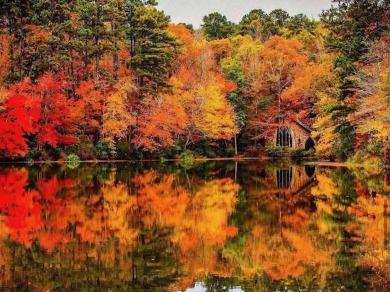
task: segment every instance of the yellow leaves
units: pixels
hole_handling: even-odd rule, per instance
[[[330,110],[338,104],[336,98],[327,94],[319,93],[318,96],[318,106],[321,110],[318,115],[315,122],[314,121],[313,127],[315,130],[312,134],[313,138],[315,138],[317,142],[316,149],[319,154],[323,156],[330,156],[333,147],[337,141],[338,137],[335,130],[337,125],[336,120],[331,116]]]
[[[226,96],[227,92],[235,89],[236,85],[224,79],[219,68],[219,64],[222,60],[230,57],[235,49],[234,41],[225,39],[208,42],[201,40],[195,41],[187,29],[181,25],[171,25],[169,29],[184,43],[184,54],[178,58],[176,72],[171,78],[172,91],[171,95],[167,95],[157,98],[157,110],[150,109],[148,114],[140,119],[141,123],[139,129],[141,134],[136,138],[137,144],[151,150],[155,149],[163,145],[172,146],[174,142],[174,137],[185,132],[187,136],[186,145],[204,137],[211,139],[231,139],[238,131],[236,124],[236,116],[233,108],[229,103]],[[168,127],[157,126],[157,124],[164,125],[164,121],[159,121],[159,112],[163,113]],[[169,107],[164,107],[163,104],[169,104]],[[173,122],[174,117],[180,120]],[[156,132],[161,133],[160,137]],[[159,123],[153,122],[154,119]],[[175,111],[171,110],[176,107]]]
[[[129,127],[135,124],[135,117],[130,113],[129,108],[130,94],[136,89],[129,77],[119,80],[116,90],[109,95],[106,100],[103,109],[103,128],[101,132],[104,139],[112,150],[115,149],[115,139],[124,137]]]
[[[192,97],[191,104],[196,106],[195,112],[190,112],[189,116],[195,128],[201,132],[207,137],[213,139],[229,139],[235,135],[238,131],[235,120],[235,114],[232,106],[228,103],[220,85],[216,83],[212,85],[212,83],[198,88]]]
[[[139,233],[139,230],[134,228],[130,225],[131,219],[132,209],[136,209],[136,197],[129,194],[127,186],[122,184],[115,185],[105,185],[101,191],[104,197],[104,208],[107,215],[107,224],[108,228],[114,232],[118,238],[121,244],[128,246],[133,245]]]
[[[348,120],[357,126],[357,132],[361,134],[366,134],[370,133],[378,141],[382,142],[387,140],[387,138],[390,134],[390,127],[388,121],[390,116],[388,112],[388,108],[389,104],[387,99],[382,92],[375,95],[362,98],[357,110],[357,112],[352,114],[348,116]]]

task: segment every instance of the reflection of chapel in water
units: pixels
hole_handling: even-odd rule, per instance
[[[276,169],[275,172],[275,183],[278,190],[281,190],[286,193],[296,194],[304,192],[306,190],[316,183],[315,170],[315,166],[306,165],[301,167],[291,167]]]

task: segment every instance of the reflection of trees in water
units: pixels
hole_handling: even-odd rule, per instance
[[[367,271],[360,266],[377,267],[381,264],[370,250],[380,250],[386,255],[388,242],[386,200],[383,194],[386,185],[383,177],[365,179],[347,170],[314,169],[306,166],[257,167],[252,165],[239,165],[237,174],[233,163],[226,167],[216,163],[211,167],[184,172],[172,166],[171,173],[151,170],[136,170],[130,167],[102,165],[94,168],[43,170],[10,169],[0,172],[0,200],[2,236],[12,238],[0,255],[0,262],[4,262],[2,284],[20,291],[24,287],[41,290],[53,288],[73,290],[114,288],[121,290],[131,287],[135,290],[156,290],[185,289],[198,280],[204,280],[206,286],[212,288],[240,286],[249,290],[261,287],[271,290],[282,290],[286,287],[324,288],[335,289],[342,284],[351,289],[366,287]],[[22,210],[27,210],[25,218],[16,217]],[[360,261],[361,249],[368,252]],[[376,192],[374,198],[371,191],[374,185]]]
[[[230,256],[240,263],[241,272],[244,279],[253,278],[263,285],[267,280],[269,276],[273,279],[279,281],[290,278],[298,278],[307,273],[312,273],[313,277],[318,270],[318,266],[330,266],[332,248],[321,245],[321,240],[312,235],[310,229],[312,224],[313,200],[307,187],[311,182],[315,182],[314,177],[308,177],[304,167],[286,167],[270,169],[266,175],[255,176],[251,179],[257,183],[248,183],[242,186],[247,192],[247,207],[245,213],[246,219],[243,219],[247,232],[238,234],[243,237],[240,241],[246,242],[241,249],[234,240],[232,244],[239,250],[230,249]],[[312,285],[307,282],[302,283],[302,287]],[[275,287],[284,283],[275,283]]]

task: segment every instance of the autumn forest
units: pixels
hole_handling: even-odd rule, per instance
[[[200,28],[195,28],[190,24],[173,24],[165,13],[159,10],[155,0],[16,0],[0,2],[0,160],[62,160],[74,158],[85,160],[203,157],[207,158],[241,156],[316,156],[322,159],[361,162],[367,159],[381,164],[390,162],[390,0],[348,0],[334,1],[333,6],[314,20],[302,14],[290,15],[281,8],[268,13],[260,9],[250,11],[236,24],[217,12],[206,15]],[[301,146],[286,150],[285,144],[276,143],[275,133],[296,121],[309,130],[314,143],[310,149]]]

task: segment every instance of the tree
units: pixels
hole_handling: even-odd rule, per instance
[[[248,81],[248,95],[252,97],[249,116],[250,121],[248,125],[256,138],[273,137],[275,127],[283,124],[294,119],[294,112],[290,110],[290,105],[289,101],[282,98],[283,93],[293,82],[298,77],[300,72],[305,67],[307,60],[306,55],[301,52],[303,46],[296,40],[288,40],[278,36],[273,36],[264,45],[263,49],[253,55],[254,60],[243,66],[246,77]]]
[[[269,14],[272,20],[279,29],[283,27],[284,27],[286,20],[287,22],[290,18],[290,16],[285,10],[281,9],[278,9],[271,11],[270,14]]]
[[[0,88],[4,86],[2,85],[10,71],[11,64],[10,51],[9,53],[11,42],[11,38],[9,35],[0,33]],[[1,96],[0,98],[0,103],[1,101]]]
[[[338,123],[335,128],[335,133],[337,136],[336,143],[333,147],[335,156],[345,159],[353,153],[354,149],[355,134],[356,132],[353,126],[347,119],[348,115],[354,112],[354,104],[345,101],[353,95],[356,83],[353,77],[356,67],[356,63],[367,50],[368,41],[372,41],[379,38],[383,34],[384,28],[382,20],[385,16],[389,6],[388,1],[370,0],[362,1],[338,1],[338,6],[325,11],[322,15],[322,20],[330,31],[327,41],[328,50],[339,52],[339,56],[335,61],[335,73],[338,78],[339,95],[337,98],[339,101],[339,105],[328,112],[332,120],[337,116]],[[365,12],[370,10],[370,14]]]
[[[36,116],[36,142],[38,147],[42,148],[47,145],[54,147],[61,145],[69,145],[75,143],[77,139],[73,134],[75,130],[71,113],[73,101],[64,94],[64,91],[69,88],[69,83],[62,77],[57,78],[50,73],[46,73],[37,79],[37,84],[33,84],[31,80],[27,79],[11,87],[10,92],[14,94],[24,95],[30,103],[38,104],[39,112]]]
[[[177,36],[185,45],[182,49],[182,54],[179,58],[177,65],[177,70],[170,80],[173,88],[173,94],[176,98],[180,99],[184,108],[187,121],[185,137],[185,145],[187,146],[204,138],[230,140],[238,131],[236,120],[236,115],[233,108],[227,99],[227,94],[237,88],[233,81],[227,81],[218,70],[219,65],[223,60],[231,55],[233,50],[233,44],[228,40],[216,40],[209,42],[195,42],[190,34],[182,28],[176,28],[175,32]]]
[[[314,34],[317,24],[317,22],[313,20],[310,20],[306,15],[302,14],[298,14],[290,18],[285,22],[284,27],[288,31],[284,33],[290,36],[294,36],[306,31],[311,34]]]
[[[169,17],[165,16],[163,12],[159,11],[153,6],[148,5],[136,7],[133,12],[132,18],[136,20],[131,32],[133,38],[133,51],[131,54],[131,65],[138,79],[138,82],[141,92],[146,92],[155,95],[161,90],[168,87],[167,81],[169,78],[169,74],[173,61],[175,58],[179,44],[173,36],[167,30],[169,22]]]
[[[149,95],[144,98],[140,105],[140,112],[137,118],[137,128],[134,142],[137,148],[142,148],[149,151],[153,151],[162,148],[173,147],[178,136],[184,133],[184,130],[187,124],[187,118],[180,100],[175,95],[164,95],[159,98],[155,98]]]
[[[365,150],[371,155],[382,157],[385,146],[389,144],[390,127],[388,122],[390,117],[389,113],[390,81],[390,57],[389,42],[387,38],[372,43],[367,54],[363,55],[361,63],[358,66],[358,70],[355,75],[357,87],[355,94],[356,111],[352,113],[348,116],[348,120],[356,127],[357,134],[355,144],[355,148]]]
[[[102,125],[101,134],[104,140],[108,145],[115,157],[115,140],[125,137],[128,133],[128,129],[135,124],[135,118],[130,111],[131,99],[131,94],[135,91],[135,87],[130,78],[122,78],[117,84],[115,90],[109,94],[103,106]]]
[[[103,56],[105,52],[109,51],[110,47],[107,41],[109,38],[109,32],[106,27],[106,23],[110,23],[112,36],[115,40],[116,28],[117,23],[109,22],[113,19],[109,19],[110,15],[116,15],[117,9],[115,11],[108,9],[114,7],[109,5],[116,3],[109,0],[90,1],[88,0],[81,0],[77,2],[76,10],[79,22],[78,33],[77,37],[78,41],[78,48],[84,64],[84,69],[93,64],[94,69],[93,74],[96,84],[99,80],[101,73],[99,60]]]
[[[0,114],[0,152],[1,156],[10,157],[15,157],[19,156],[23,157],[28,153],[27,136],[36,132],[36,128],[35,125],[39,118],[39,105],[38,101],[29,99],[25,95],[15,94],[11,94],[7,99]]]
[[[312,126],[317,115],[318,108],[322,108],[317,103],[324,94],[330,94],[335,91],[332,89],[333,85],[336,80],[332,71],[333,67],[333,59],[329,57],[324,56],[322,62],[317,64],[313,63],[309,64],[300,70],[290,86],[283,91],[282,96],[282,100],[289,102],[289,109],[292,113],[292,118],[298,119],[307,125]]]
[[[202,27],[206,37],[208,40],[212,40],[226,38],[234,33],[234,24],[231,22],[227,20],[226,16],[224,16],[217,12],[214,12],[204,17]]]
[[[75,106],[74,111],[72,111],[72,116],[83,133],[88,136],[91,136],[92,141],[96,143],[100,140],[100,132],[102,128],[103,122],[103,110],[104,104],[108,94],[109,90],[106,86],[99,87],[95,87],[93,79],[88,81],[81,81],[75,92],[77,99]]]
[[[238,30],[241,35],[249,35],[255,39],[266,40],[270,37],[279,33],[278,28],[275,24],[270,15],[266,14],[263,10],[259,9],[250,11],[247,15],[246,13],[243,17],[238,25]]]
[[[224,80],[213,79],[209,83],[202,85],[195,89],[188,101],[186,101],[187,112],[190,122],[190,133],[206,137],[210,139],[220,139],[229,140],[237,134],[238,130],[234,111],[232,106],[228,102],[224,90]]]
[[[248,102],[245,93],[248,85],[243,71],[239,60],[235,59],[228,59],[223,62],[222,66],[222,70],[224,74],[226,79],[233,81],[236,86],[234,89],[228,92],[227,97],[231,105],[233,106],[236,117],[236,122],[238,130],[239,128],[238,135],[246,126],[247,122],[247,118]],[[238,155],[238,150],[237,135],[235,135],[235,154]]]

